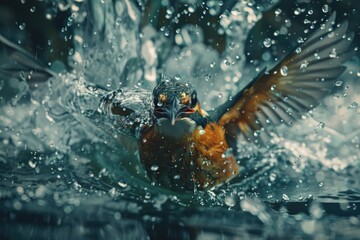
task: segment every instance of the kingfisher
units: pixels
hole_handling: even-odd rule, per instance
[[[152,92],[141,89],[121,89],[104,94],[100,101],[98,111],[112,119],[109,123],[122,132],[135,138],[137,142],[140,161],[146,172],[148,177],[155,185],[175,191],[207,190],[228,182],[239,174],[239,165],[236,159],[238,151],[238,139],[242,138],[260,145],[266,145],[271,137],[269,131],[269,127],[296,121],[304,114],[318,105],[320,100],[334,91],[336,82],[346,68],[343,64],[346,60],[350,59],[354,52],[350,47],[354,34],[348,31],[348,22],[344,21],[340,24],[335,24],[336,13],[333,13],[320,27],[311,34],[299,45],[269,71],[265,69],[261,72],[242,89],[223,104],[214,109],[207,111],[202,108],[195,89],[189,81],[170,79],[160,81]],[[36,70],[46,76],[44,68],[38,65]],[[16,48],[1,38],[3,44]]]
[[[190,83],[181,83],[174,81],[163,81],[153,90],[153,124],[139,137],[139,146],[140,158],[149,175],[150,179],[163,186],[173,189],[206,189],[229,180],[239,172],[239,168],[234,157],[229,151],[229,146],[226,139],[225,130],[218,122],[212,120],[207,112],[201,108],[197,97],[197,93]]]
[[[162,187],[178,191],[206,190],[228,182],[239,174],[239,166],[236,160],[238,149],[238,141],[240,137],[260,145],[266,145],[270,139],[269,127],[293,122],[300,118],[303,114],[317,106],[322,98],[333,92],[338,78],[347,69],[342,64],[352,56],[353,52],[349,48],[354,37],[353,33],[347,33],[348,25],[347,20],[340,24],[335,25],[335,12],[326,21],[301,44],[269,71],[263,70],[239,92],[222,105],[211,111],[206,111],[202,108],[195,89],[190,82],[183,82],[173,79],[161,81],[145,99],[151,99],[144,109],[148,112],[148,123],[136,125],[138,129],[138,142],[140,159],[151,181]],[[109,109],[112,114],[127,116],[134,114],[131,109],[126,107],[129,96],[123,94],[117,101],[107,99]]]

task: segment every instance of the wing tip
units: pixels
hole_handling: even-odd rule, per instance
[[[46,82],[49,78],[57,75],[56,73],[47,67],[44,63],[37,59],[31,54],[24,49],[10,41],[1,34],[0,35],[0,44],[3,44],[6,49],[7,58],[6,56],[7,61],[17,67],[16,71],[9,72],[6,68],[4,68],[5,63],[0,64],[0,69],[3,70],[2,73],[10,76],[19,78],[21,80],[25,80],[20,76],[22,72],[31,72],[30,77],[25,79],[29,84],[42,82]],[[32,78],[31,77],[32,74],[38,74],[36,77]],[[5,74],[9,73],[11,74]]]

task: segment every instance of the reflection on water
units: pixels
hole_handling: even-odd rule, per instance
[[[153,186],[140,166],[135,143],[123,136],[127,134],[109,117],[97,114],[98,103],[106,91],[127,87],[152,89],[162,75],[190,81],[200,90],[199,98],[205,108],[210,109],[223,102],[254,76],[264,64],[272,64],[277,57],[283,56],[282,50],[289,51],[288,44],[293,40],[286,37],[300,21],[304,30],[319,26],[317,20],[329,15],[332,6],[324,3],[317,10],[299,1],[290,18],[284,14],[287,10],[267,1],[206,1],[202,3],[195,1],[181,1],[167,5],[167,1],[47,1],[45,18],[54,19],[60,15],[68,14],[59,34],[73,44],[66,65],[74,70],[64,72],[64,64],[52,62],[51,69],[63,72],[44,83],[30,84],[2,76],[0,84],[0,215],[2,239],[134,239],[166,237],[170,239],[225,239],[310,238],[355,239],[359,237],[360,170],[359,159],[360,137],[359,104],[360,79],[359,60],[356,56],[347,63],[348,69],[335,85],[340,90],[324,99],[323,103],[290,127],[280,126],[273,138],[274,146],[261,150],[248,143],[241,143],[239,160],[241,167],[241,175],[227,185],[210,191],[180,194]],[[281,26],[273,31],[271,38],[252,39],[249,48],[260,48],[263,54],[255,60],[245,49],[251,29],[262,19],[273,6],[272,17]],[[306,35],[298,31],[293,38],[295,42]],[[134,93],[131,99],[140,98]]]

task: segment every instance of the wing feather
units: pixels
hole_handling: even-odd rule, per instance
[[[335,84],[339,76],[347,69],[341,65],[354,54],[348,49],[354,37],[353,33],[347,33],[348,25],[348,21],[335,25],[336,14],[334,12],[328,20],[291,54],[278,64],[269,72],[265,72],[256,78],[247,86],[235,96],[235,100],[230,101],[219,107],[215,116],[220,125],[224,126],[228,134],[237,134],[240,129],[240,134],[251,140],[257,139],[260,141],[269,137],[266,128],[270,122],[274,125],[293,122],[299,118],[303,114],[318,105],[319,100],[332,92],[335,88]],[[260,129],[262,135],[261,139],[254,137]],[[234,138],[237,136],[228,136],[228,138]],[[238,130],[232,129],[236,126]]]
[[[45,66],[42,62],[37,59],[32,55],[20,47],[13,43],[8,40],[1,35],[0,36],[0,45],[4,46],[8,54],[7,58],[8,58],[6,63],[2,63],[0,67],[0,73],[11,76],[17,78],[21,80],[26,80],[30,83],[45,82],[48,78],[57,75]]]

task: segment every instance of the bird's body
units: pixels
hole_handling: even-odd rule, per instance
[[[201,108],[197,98],[195,89],[188,83],[182,83],[175,81],[163,81],[153,90],[153,106],[155,106],[153,114],[153,124],[148,127],[144,127],[142,133],[139,138],[139,148],[140,158],[147,172],[150,179],[161,186],[175,190],[183,190],[206,189],[225,182],[230,179],[238,173],[238,166],[228,146],[225,136],[224,128],[210,119],[208,113]]]
[[[174,126],[169,121],[165,120],[160,123],[153,126],[145,132],[139,140],[140,151],[140,157],[151,180],[166,188],[187,190],[198,189],[206,189],[222,183],[230,179],[238,173],[238,166],[232,154],[229,150],[225,137],[224,129],[215,122],[211,122],[206,124],[205,128],[196,125],[194,121],[186,119],[178,121]]]
[[[354,54],[349,48],[353,38],[353,33],[347,33],[348,22],[335,25],[335,12],[297,48],[270,70],[261,72],[244,88],[222,105],[211,111],[206,112],[201,108],[196,91],[189,82],[181,82],[176,79],[161,81],[152,93],[145,91],[118,90],[105,95],[101,100],[99,112],[112,118],[108,124],[138,140],[140,160],[145,169],[150,180],[159,186],[177,191],[192,191],[196,189],[208,189],[228,181],[239,173],[239,167],[235,160],[238,138],[240,137],[258,144],[266,144],[269,140],[268,125],[274,126],[295,121],[305,113],[318,105],[320,100],[331,92],[338,78],[345,70],[343,63]],[[36,59],[23,50],[0,36],[0,41],[9,49],[11,62],[4,65],[0,70],[14,77],[19,77],[19,71],[34,74],[29,83],[42,82],[55,75]]]

